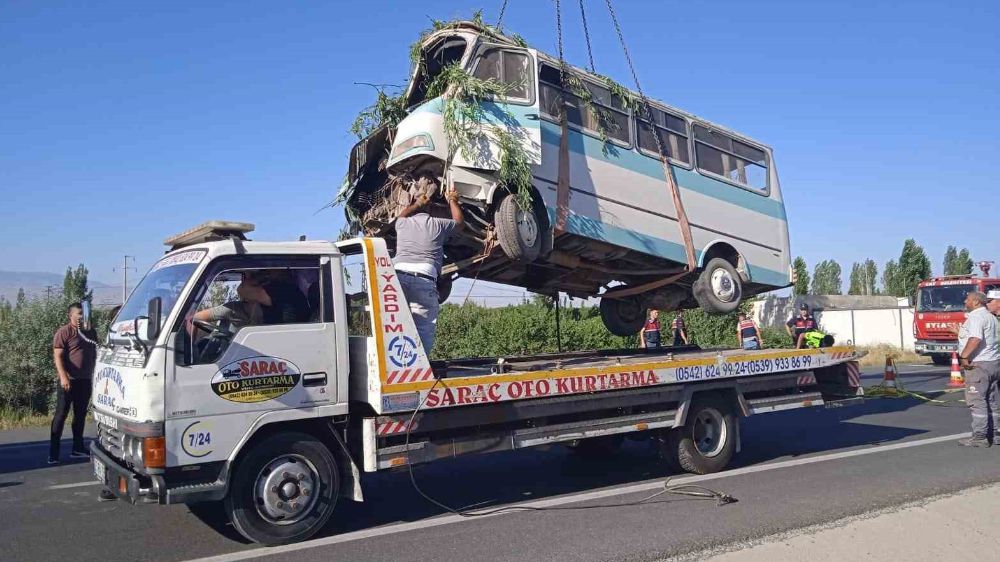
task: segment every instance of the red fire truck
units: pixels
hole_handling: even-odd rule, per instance
[[[931,356],[934,363],[940,365],[950,364],[951,354],[957,350],[957,337],[958,329],[965,319],[964,301],[967,294],[972,291],[987,292],[992,289],[1000,289],[1000,278],[989,276],[990,262],[985,262],[979,265],[984,275],[961,275],[932,278],[921,282],[918,287],[913,328],[915,340],[915,350],[918,354]]]

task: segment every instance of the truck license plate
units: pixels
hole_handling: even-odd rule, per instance
[[[97,480],[102,483],[106,483],[106,468],[103,462],[94,457],[93,462],[93,467],[94,475]]]

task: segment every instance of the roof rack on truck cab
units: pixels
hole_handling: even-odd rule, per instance
[[[254,231],[255,227],[252,223],[230,221],[212,220],[165,239],[164,244],[170,247],[171,251],[180,248],[210,241],[225,240],[235,238],[239,240],[247,240],[246,234]]]

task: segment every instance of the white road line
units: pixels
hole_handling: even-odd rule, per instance
[[[416,522],[383,526],[284,546],[255,548],[243,551],[190,560],[185,562],[233,562],[350,542],[440,526],[500,515],[501,514],[471,518],[455,515],[449,515]],[[944,436],[855,450],[745,467],[707,475],[695,475],[671,478],[670,485],[688,484],[829,461],[946,442],[969,436],[969,432]],[[544,508],[660,489],[664,488],[664,480],[635,485],[509,505],[523,507]]]
[[[82,482],[67,484],[55,485],[47,487],[47,489],[54,490],[67,489],[79,487],[91,486],[95,486],[101,483],[95,480],[94,481]]]

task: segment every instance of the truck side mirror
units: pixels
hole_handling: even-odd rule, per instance
[[[162,298],[158,296],[151,299],[148,304],[146,333],[145,340],[152,342],[157,338],[160,332],[162,317]]]

